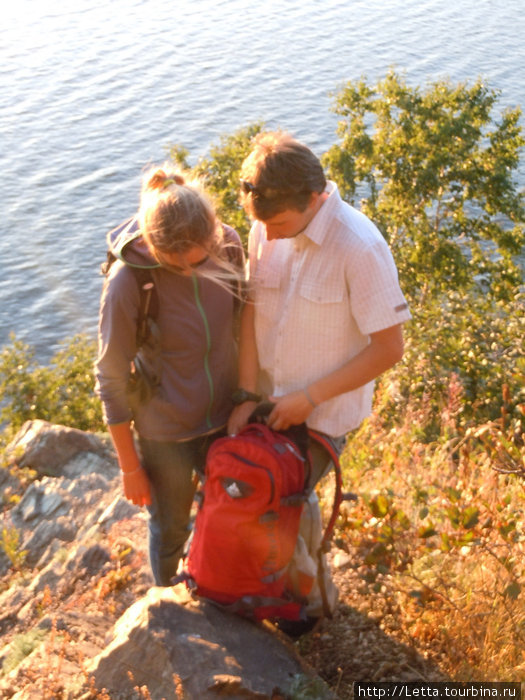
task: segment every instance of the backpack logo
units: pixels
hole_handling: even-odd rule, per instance
[[[253,492],[253,488],[250,484],[240,481],[226,477],[220,480],[224,489],[228,495],[232,498],[248,498],[251,494]]]

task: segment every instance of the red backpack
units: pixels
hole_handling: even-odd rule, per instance
[[[209,599],[234,612],[260,620],[267,618],[301,619],[305,599],[298,595],[297,582],[293,586],[287,575],[287,569],[295,548],[303,505],[308,495],[304,487],[307,462],[295,442],[281,433],[273,431],[264,424],[250,423],[235,436],[220,438],[212,444],[207,457],[204,483],[191,542],[182,578],[195,595]],[[324,535],[323,544],[330,538],[342,497],[339,464],[335,451],[332,456],[336,467],[336,493],[332,517]],[[307,594],[313,583],[313,578],[303,584],[303,594]],[[317,433],[309,432],[310,436],[330,448]]]

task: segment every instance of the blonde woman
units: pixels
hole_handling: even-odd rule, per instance
[[[200,188],[185,181],[184,177],[165,167],[152,170],[144,177],[140,209],[135,223],[138,233],[126,248],[126,260],[117,260],[111,267],[104,284],[99,316],[99,350],[96,366],[97,392],[103,403],[107,423],[118,457],[126,497],[135,504],[147,506],[149,513],[149,549],[152,570],[156,585],[168,586],[176,572],[189,531],[189,517],[194,491],[193,470],[202,471],[209,444],[222,434],[232,408],[231,396],[236,386],[235,315],[238,300],[237,283],[244,273],[244,257],[239,237],[233,229],[218,222],[212,205]],[[137,321],[139,316],[140,292],[132,266],[150,268],[158,304],[153,347],[137,347]],[[137,362],[157,380],[152,396],[131,406],[128,389],[132,365]]]

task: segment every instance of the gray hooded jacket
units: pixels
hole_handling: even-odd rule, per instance
[[[159,336],[158,356],[160,381],[151,400],[132,411],[128,401],[127,388],[132,362],[137,354],[136,337],[140,292],[133,270],[120,259],[112,265],[104,283],[99,316],[99,352],[95,367],[96,391],[102,400],[107,424],[115,424],[133,420],[136,430],[143,438],[161,441],[184,440],[213,431],[225,425],[232,407],[230,396],[236,386],[236,347],[234,337],[235,297],[218,283],[194,273],[190,276],[180,275],[160,267],[152,269],[159,307],[157,321]],[[139,237],[128,249],[126,260],[137,266],[153,267],[155,262]],[[239,237],[232,228],[224,226],[226,243],[233,244],[239,268],[243,270],[244,258]],[[146,367],[150,361],[146,352],[138,350]],[[210,258],[203,267],[213,269],[218,266]]]

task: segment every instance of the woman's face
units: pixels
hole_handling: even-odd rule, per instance
[[[165,252],[155,251],[155,257],[161,265],[170,271],[185,275],[190,275],[194,269],[204,264],[209,259],[209,254],[206,249],[199,245],[195,245],[182,252]]]

